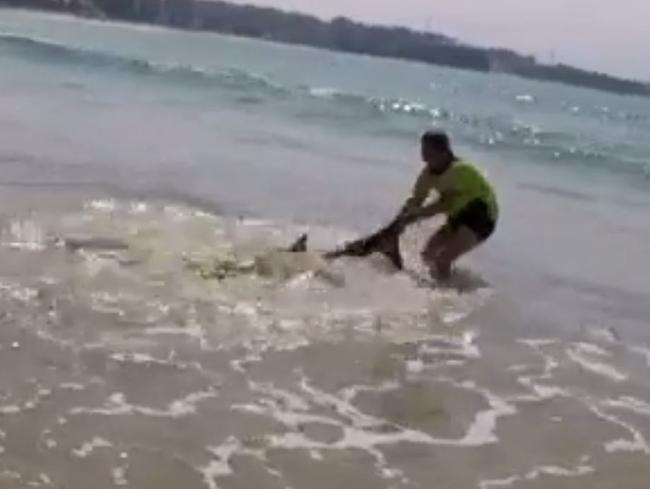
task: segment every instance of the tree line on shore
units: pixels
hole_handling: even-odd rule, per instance
[[[181,28],[206,30],[274,41],[384,57],[398,58],[445,66],[484,72],[501,72],[532,79],[552,81],[624,94],[650,95],[650,84],[585,70],[563,64],[542,64],[531,56],[523,56],[511,50],[483,48],[468,45],[441,34],[417,31],[401,27],[367,25],[342,17],[327,21],[308,15],[271,8],[208,0],[4,0],[4,5],[71,12],[80,15],[120,20],[158,24]]]

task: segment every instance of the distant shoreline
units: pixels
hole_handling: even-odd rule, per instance
[[[0,0],[0,6],[67,13],[88,18],[122,21],[201,31],[209,31],[277,42],[387,58],[408,60],[487,73],[503,73],[540,81],[548,81],[624,95],[650,96],[650,83],[616,77],[563,64],[541,64],[533,56],[524,56],[507,49],[474,47],[440,34],[414,31],[406,28],[367,25],[339,17],[327,22],[312,16],[269,8],[207,0],[125,0],[118,2],[111,0]]]

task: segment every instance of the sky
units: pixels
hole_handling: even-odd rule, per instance
[[[542,61],[563,62],[616,75],[650,80],[650,0],[618,0],[614,2],[601,0],[360,0],[230,0],[235,2],[270,6],[310,13],[326,18],[342,15],[366,22],[400,25],[439,32],[476,45],[513,48],[524,54],[534,54]]]

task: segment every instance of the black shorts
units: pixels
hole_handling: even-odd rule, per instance
[[[491,218],[487,204],[481,199],[476,199],[467,204],[463,209],[454,216],[448,220],[447,227],[452,231],[457,231],[459,227],[463,226],[472,231],[481,242],[489,238],[493,233],[497,223]]]

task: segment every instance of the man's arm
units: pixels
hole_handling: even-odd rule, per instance
[[[433,217],[444,212],[446,208],[445,204],[446,199],[442,197],[435,202],[426,206],[421,207],[416,213],[417,220]]]
[[[406,209],[400,215],[401,222],[405,225],[409,225],[424,219],[430,218],[446,212],[451,193],[447,192],[441,195],[435,202],[428,205],[422,206],[416,208]]]
[[[401,213],[408,210],[413,210],[421,207],[431,192],[431,188],[426,168],[425,170],[424,168],[418,176],[416,181],[413,186],[410,197],[406,201],[402,207]]]

